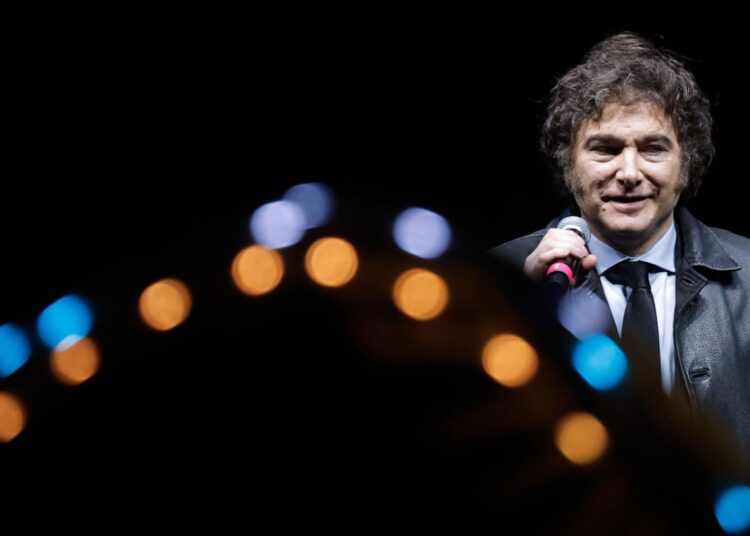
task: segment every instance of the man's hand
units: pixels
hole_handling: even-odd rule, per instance
[[[581,278],[596,266],[596,257],[587,250],[583,238],[573,231],[555,228],[551,228],[547,232],[538,246],[526,259],[524,265],[524,271],[531,280],[540,281],[544,279],[549,266],[555,262],[560,262],[571,256],[581,260],[577,276]],[[573,284],[579,283],[574,279]]]

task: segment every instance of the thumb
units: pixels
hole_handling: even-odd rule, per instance
[[[597,260],[596,255],[590,254],[581,260],[581,269],[586,273],[595,267]]]
[[[586,275],[589,272],[595,267],[597,260],[594,254],[589,254],[581,260],[578,272],[573,282],[573,285],[577,285]]]

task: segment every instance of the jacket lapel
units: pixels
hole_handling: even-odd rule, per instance
[[[684,207],[675,214],[678,227],[678,241],[675,255],[676,275],[676,298],[674,320],[674,335],[676,366],[682,377],[682,381],[676,381],[676,396],[687,398],[692,408],[696,409],[696,400],[690,382],[690,367],[693,362],[691,355],[691,348],[682,346],[686,339],[686,329],[690,328],[683,320],[700,293],[708,283],[711,278],[722,272],[740,270],[740,265],[725,252],[711,229],[694,218]]]
[[[693,217],[685,208],[681,208],[677,214],[678,228],[678,240],[676,256],[677,278],[675,316],[675,326],[677,326],[680,318],[694,299],[707,284],[708,279],[704,272],[710,276],[712,273],[740,270],[740,265],[725,252],[712,231]]]

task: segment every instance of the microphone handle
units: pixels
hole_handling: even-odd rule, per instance
[[[560,271],[553,271],[547,278],[547,282],[552,285],[558,286],[562,289],[567,289],[570,283],[567,275]]]
[[[548,283],[558,286],[563,289],[567,289],[571,281],[571,277],[576,277],[580,263],[577,258],[570,256],[563,261],[559,261],[551,265],[547,275],[547,279]]]

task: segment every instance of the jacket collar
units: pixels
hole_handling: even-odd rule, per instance
[[[675,214],[677,224],[682,241],[682,251],[685,262],[692,267],[700,267],[714,271],[732,271],[740,269],[740,265],[725,252],[714,232],[707,226],[698,220],[684,207],[680,207]]]
[[[679,236],[682,242],[682,254],[685,261],[691,267],[699,267],[714,271],[733,271],[742,268],[735,260],[725,252],[714,232],[707,226],[694,217],[685,207],[679,207],[675,212],[675,218]],[[548,224],[547,229],[555,227],[562,218],[572,215],[581,215],[576,205],[571,203],[562,213],[559,217],[554,219]]]

